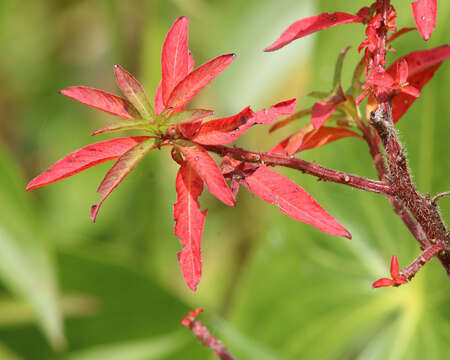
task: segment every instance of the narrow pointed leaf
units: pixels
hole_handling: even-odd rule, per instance
[[[182,111],[181,111],[169,117],[166,121],[169,124],[173,125],[190,122],[203,119],[214,114],[214,111],[205,109],[187,109]]]
[[[382,278],[376,281],[372,284],[372,288],[384,287],[388,287],[394,285],[394,281],[392,279],[386,278]]]
[[[312,109],[311,120],[312,125],[316,129],[320,128],[325,122],[334,112],[338,106],[342,101],[332,102],[331,103],[324,101],[319,101],[313,105]]]
[[[222,55],[202,65],[187,75],[173,90],[166,104],[166,107],[177,111],[190,101],[217,76],[229,66],[235,58],[235,54],[228,54],[226,55]]]
[[[116,78],[116,82],[123,93],[145,119],[149,120],[153,119],[153,115],[154,111],[152,106],[148,98],[142,85],[129,73],[125,70],[119,65],[115,65],[114,70]]]
[[[399,273],[399,266],[398,259],[396,255],[394,255],[393,257],[392,255],[391,261],[390,272],[392,279],[396,279],[398,277]]]
[[[164,103],[166,104],[175,86],[186,77],[189,71],[189,66],[188,31],[189,19],[186,17],[180,17],[175,22],[169,31],[163,44],[161,61],[162,77],[162,98]]]
[[[389,43],[393,41],[399,37],[405,34],[410,32],[411,31],[416,30],[416,28],[412,27],[405,27],[395,32],[388,37],[387,42],[388,43]]]
[[[350,233],[319,205],[313,197],[302,188],[289,179],[276,172],[271,171],[265,166],[261,166],[251,175],[246,177],[242,184],[248,188],[251,192],[265,201],[275,205],[286,215],[298,221],[306,223],[311,225],[326,233],[351,238]]]
[[[47,184],[55,182],[73,175],[96,165],[119,157],[140,143],[149,139],[151,137],[145,136],[139,137],[131,137],[119,138],[89,145],[73,152],[57,162],[43,173],[32,180],[28,185],[26,189],[27,191]]]
[[[148,124],[148,122],[144,121],[120,121],[109,124],[106,126],[93,132],[91,135],[97,135],[102,133],[118,131],[125,130],[132,130],[145,129]]]
[[[128,120],[141,118],[140,114],[132,104],[126,100],[116,95],[92,88],[83,86],[72,86],[74,87],[69,87],[60,91],[60,93],[70,98],[89,106],[123,118]]]
[[[152,141],[149,138],[148,141],[141,142],[122,155],[108,172],[98,187],[97,191],[102,197],[101,201],[91,207],[91,219],[95,222],[100,206],[109,195],[123,180],[143,158],[148,152],[156,147]]]
[[[301,110],[282,120],[276,123],[270,128],[269,132],[272,132],[285,126],[291,123],[292,122],[311,114],[311,109],[309,108],[310,109],[305,109]],[[327,92],[326,97],[328,94]]]
[[[182,144],[186,146],[177,146],[177,147],[185,157],[188,163],[197,173],[206,185],[210,193],[227,205],[231,206],[235,206],[235,201],[231,192],[219,168],[214,160],[202,146],[192,143],[190,144]]]
[[[195,64],[195,61],[192,53],[189,49],[188,62],[188,70],[189,74],[194,68]]]
[[[192,139],[194,142],[205,145],[218,145],[232,143],[248,130],[254,123],[254,114],[250,107],[247,107],[239,113],[229,117],[216,119],[203,123]]]
[[[255,113],[255,123],[262,124],[271,124],[275,119],[281,115],[290,115],[295,110],[296,104],[296,98],[282,101],[272,106],[267,110],[263,109]]]
[[[424,40],[428,40],[430,37],[434,29],[436,24],[437,6],[437,0],[420,0],[411,3],[413,13],[415,22],[418,30]]]
[[[177,201],[174,206],[175,234],[180,240],[183,247],[182,251],[178,253],[178,259],[181,270],[186,283],[191,290],[195,291],[200,280],[202,272],[201,251],[201,242],[203,231],[204,223],[207,211],[200,211],[200,207],[198,199],[203,190],[203,182],[194,170],[189,166],[187,162],[184,162],[177,174],[176,183]]]
[[[360,23],[364,20],[362,17],[342,12],[336,12],[332,14],[324,13],[299,20],[288,27],[274,43],[264,50],[268,52],[280,49],[294,40],[308,35],[318,31],[338,25],[349,23]]]

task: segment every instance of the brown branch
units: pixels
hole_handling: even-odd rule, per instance
[[[393,195],[392,190],[390,186],[387,182],[369,179],[348,173],[333,170],[326,168],[314,163],[310,163],[304,160],[291,156],[262,152],[255,152],[249,151],[236,147],[229,147],[220,145],[203,146],[208,151],[216,153],[222,156],[229,156],[237,160],[253,163],[263,164],[273,166],[282,166],[298,170],[306,174],[315,176],[321,180],[331,182],[343,184],[366,191],[384,194]]]
[[[414,277],[419,270],[429,261],[440,252],[444,250],[445,245],[443,241],[439,241],[426,249],[408,266],[401,271],[399,274],[409,280]]]
[[[201,343],[205,346],[213,350],[214,354],[223,360],[235,360],[235,359],[222,344],[222,343],[213,336],[210,333],[204,324],[197,319],[197,316],[204,310],[200,308],[192,311],[189,311],[187,316],[182,319],[181,323],[185,326],[190,328],[190,329]]]

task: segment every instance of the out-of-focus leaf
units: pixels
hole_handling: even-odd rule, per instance
[[[437,6],[437,0],[419,0],[411,3],[411,5],[415,22],[418,30],[424,40],[428,40],[430,37],[434,29],[436,24]]]
[[[302,19],[294,23],[286,29],[278,39],[271,45],[264,50],[268,52],[277,50],[297,39],[321,30],[326,29],[338,25],[349,23],[362,22],[362,18],[358,16],[341,12],[336,12],[332,14],[325,13]]]
[[[58,289],[54,265],[51,254],[33,220],[33,213],[23,190],[21,190],[23,185],[20,173],[0,145],[0,200],[2,204],[0,212],[0,277],[12,292],[23,298],[31,305],[37,316],[39,324],[48,339],[55,348],[62,348],[65,344],[61,314],[58,301]]]
[[[303,109],[293,114],[285,119],[281,120],[277,123],[273,124],[269,131],[270,132],[272,132],[276,130],[285,126],[294,121],[302,118],[310,114],[311,114],[311,109]],[[325,96],[329,95],[327,93]]]
[[[214,111],[205,109],[187,109],[182,111],[181,111],[171,116],[170,117],[167,121],[170,124],[177,124],[186,123],[194,121],[203,119],[214,114]]]
[[[120,122],[116,122],[112,123],[93,132],[91,135],[97,135],[102,133],[119,131],[124,130],[134,130],[145,129],[148,124],[148,122],[144,121],[118,121]]]

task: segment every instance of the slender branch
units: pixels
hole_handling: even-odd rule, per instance
[[[439,200],[441,198],[448,196],[450,196],[450,191],[445,191],[447,192],[443,192],[436,195],[431,199],[431,203],[432,205],[436,205],[437,200]]]
[[[392,195],[393,193],[389,184],[383,181],[374,180],[343,172],[333,170],[326,168],[314,163],[310,163],[304,160],[290,156],[270,153],[249,151],[236,147],[229,147],[220,145],[208,146],[204,146],[205,149],[223,156],[227,155],[237,160],[253,163],[263,164],[273,166],[281,166],[299,170],[306,174],[312,175],[317,177],[321,180],[331,182],[343,184],[366,191],[384,194]]]
[[[392,196],[386,195],[391,204],[395,213],[399,216],[411,233],[418,241],[422,250],[431,245],[421,227],[402,204],[401,202],[397,200]],[[369,128],[362,122],[360,127],[363,133],[363,137],[368,144],[370,153],[372,157],[374,166],[377,171],[380,180],[385,181],[389,178],[387,169],[385,165],[383,156],[380,150],[379,145]]]
[[[200,309],[189,311],[187,316],[181,320],[182,325],[189,327],[190,329],[201,343],[205,346],[213,350],[214,354],[222,360],[235,360],[235,359],[222,344],[222,343],[213,336],[209,332],[205,325],[196,318],[204,309]]]
[[[443,251],[445,247],[444,241],[439,241],[432,245],[426,249],[408,266],[401,271],[399,275],[403,276],[409,280],[414,277],[419,270],[429,261],[434,257],[439,254],[439,252]]]

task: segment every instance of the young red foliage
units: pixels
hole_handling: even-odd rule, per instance
[[[60,91],[60,93],[66,96],[96,109],[101,110],[113,115],[119,116],[128,120],[141,118],[140,114],[134,106],[128,101],[118,96],[93,88],[82,86],[72,86],[74,87],[69,87]]]
[[[189,60],[188,37],[188,29],[189,19],[185,17],[180,17],[175,22],[169,31],[163,44],[161,60],[162,70],[161,91],[163,103],[167,104],[170,96],[173,90],[189,73]]]
[[[280,49],[294,40],[308,35],[318,31],[338,25],[350,23],[360,23],[364,22],[364,18],[360,16],[341,12],[336,12],[332,14],[324,13],[299,20],[300,21],[295,22],[285,30],[279,38],[271,45],[264,50],[267,52],[274,51]]]
[[[275,119],[281,115],[289,115],[295,110],[296,104],[296,99],[290,99],[288,100],[282,101],[272,106],[267,110],[261,110],[255,113],[255,123],[260,124],[271,124]]]
[[[178,259],[181,270],[186,283],[191,290],[195,291],[200,280],[202,272],[201,251],[201,242],[203,231],[204,223],[207,211],[200,211],[200,207],[198,199],[203,190],[203,182],[192,167],[186,162],[184,162],[178,172],[176,180],[177,201],[174,206],[175,234],[180,240],[183,247],[182,251],[178,253]]]
[[[151,138],[150,136],[142,136],[140,137],[132,137],[118,138],[89,145],[85,147],[75,151],[58,161],[52,166],[40,175],[29,182],[26,189],[28,191],[63,179],[76,174],[91,167],[110,160],[117,158],[121,156],[137,145]]]
[[[325,122],[334,112],[338,106],[343,100],[337,100],[339,101],[331,102],[321,101],[317,102],[313,105],[312,110],[311,122],[314,128],[315,129],[319,129]]]
[[[247,189],[265,201],[275,205],[286,215],[298,221],[306,223],[311,225],[326,233],[338,236],[342,236],[351,239],[350,233],[316,202],[314,198],[301,187],[289,179],[276,172],[270,170],[265,166],[260,166],[253,172],[245,177],[241,182]]]
[[[411,3],[412,10],[417,28],[424,40],[428,40],[430,37],[434,29],[436,24],[437,8],[437,0],[420,0]]]
[[[387,278],[382,278],[376,281],[372,284],[372,288],[385,287],[392,286],[396,287],[401,285],[407,283],[407,281],[405,277],[400,275],[399,272],[399,266],[397,256],[393,255],[391,259],[391,265],[390,269],[391,279]]]
[[[225,204],[231,206],[235,206],[235,201],[233,196],[219,168],[214,160],[202,146],[194,143],[188,143],[181,145],[175,147],[185,156],[187,162],[197,173],[205,184],[212,195],[213,195]]]
[[[167,101],[166,106],[169,109],[174,112],[182,109],[182,107],[190,101],[217,76],[229,66],[235,60],[235,54],[225,54],[227,55],[222,55],[202,65],[188,74],[185,78],[176,85]]]
[[[401,75],[398,74],[399,65],[401,62],[406,61],[408,68],[408,72],[407,83],[411,86],[420,91],[432,77],[443,61],[450,58],[450,45],[444,45],[439,47],[427,50],[415,51],[398,59],[390,65],[387,71],[392,77],[397,78]],[[417,97],[408,93],[400,92],[392,98],[392,114],[394,122],[397,122],[415,101]]]

